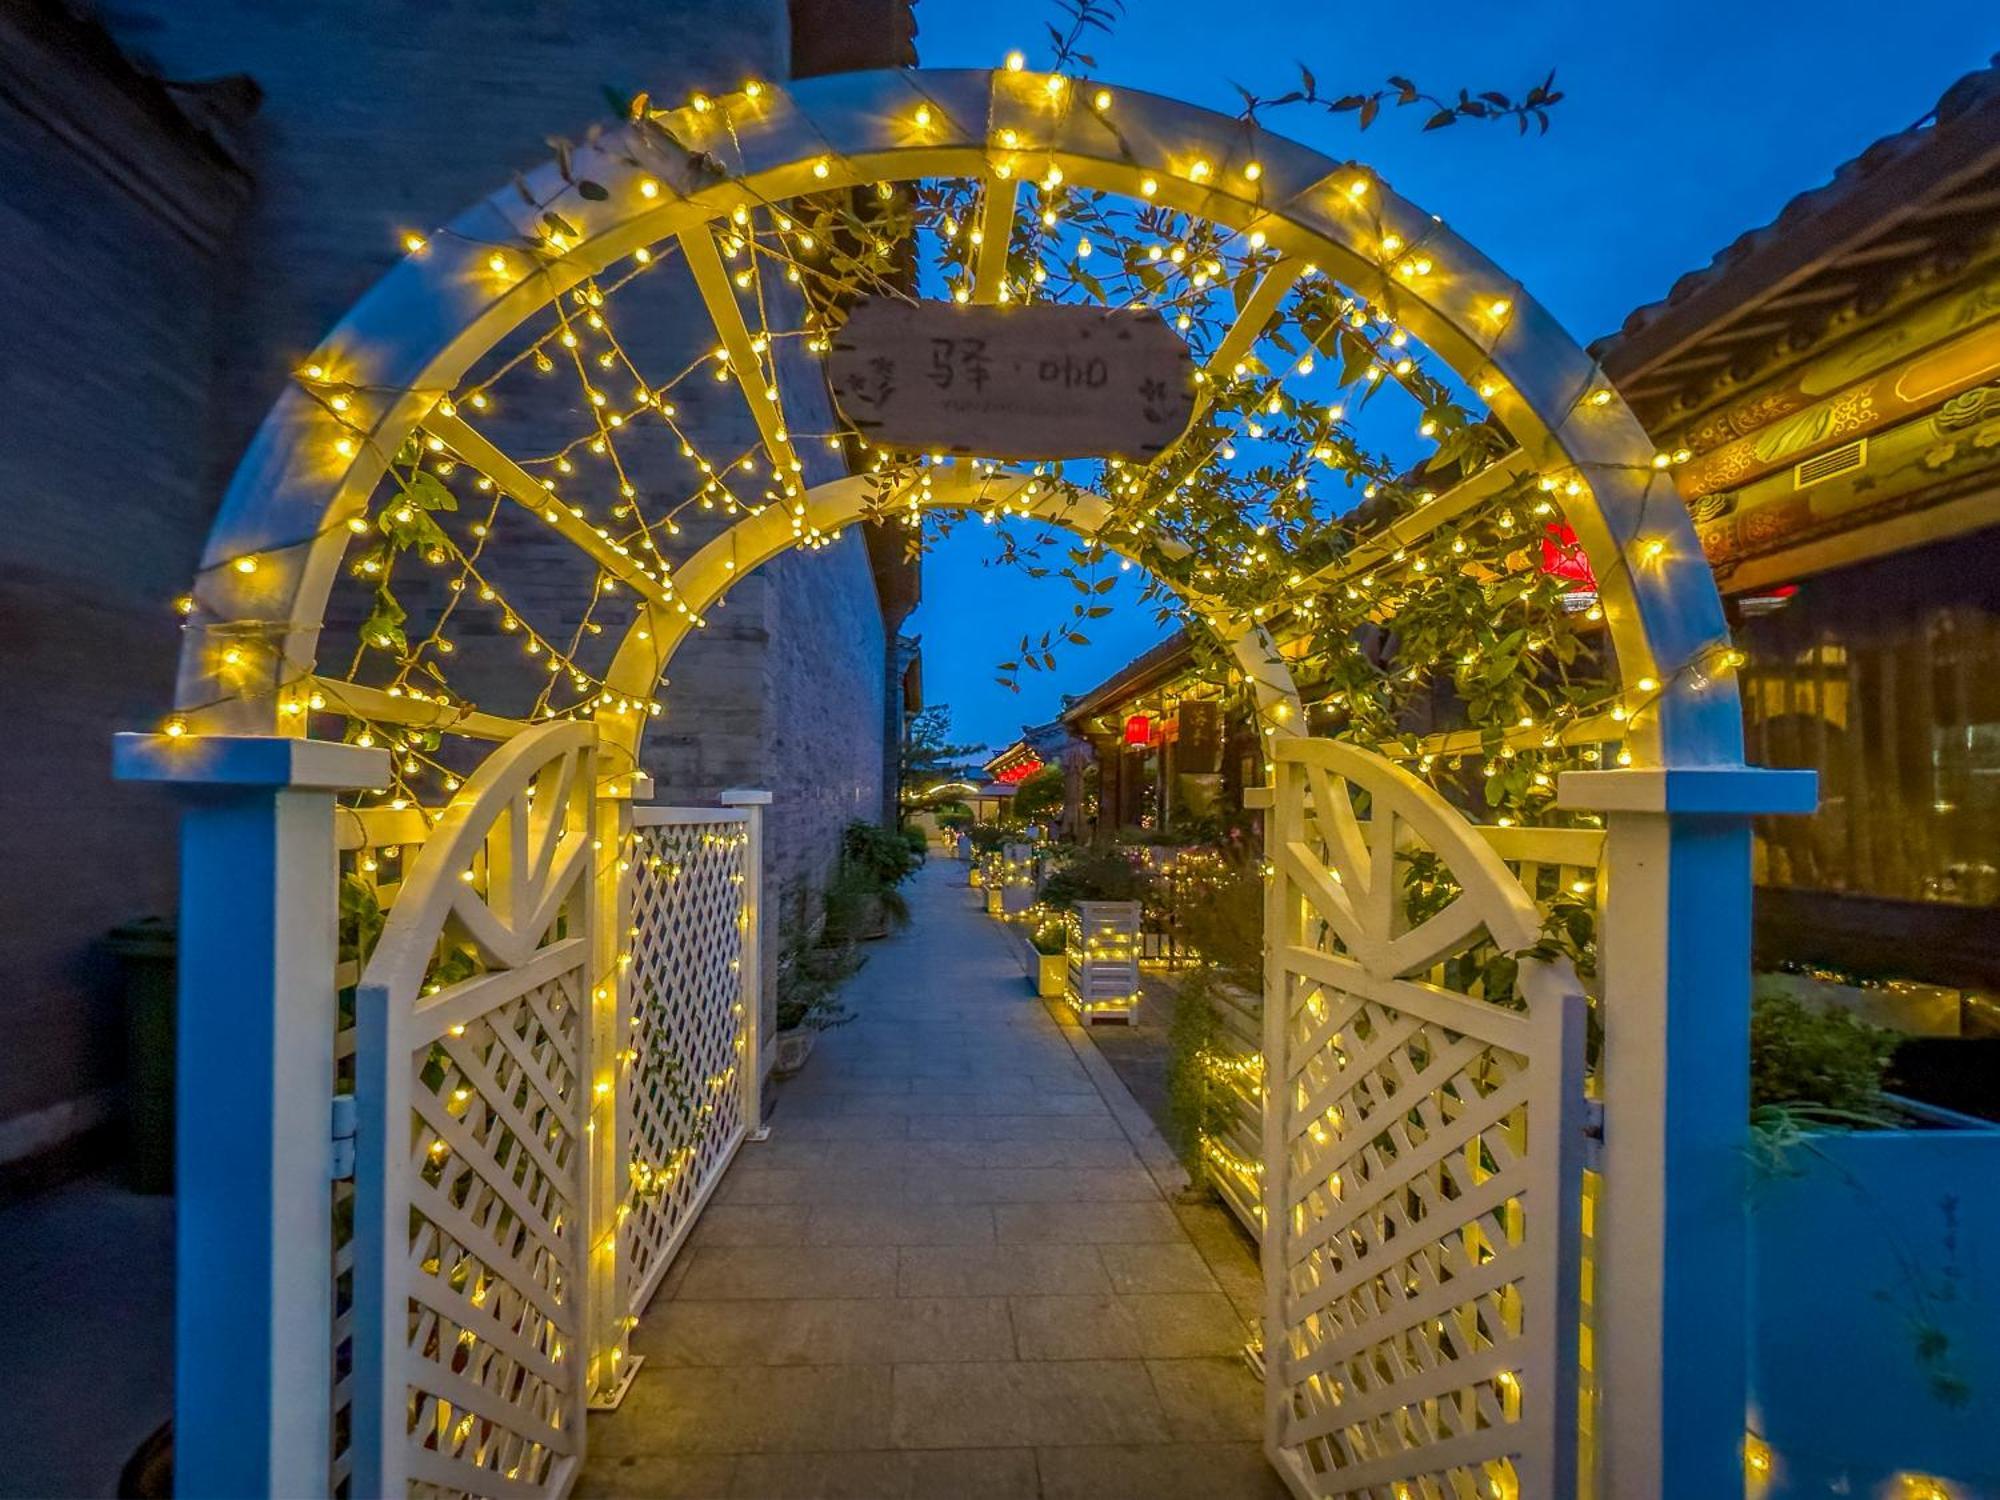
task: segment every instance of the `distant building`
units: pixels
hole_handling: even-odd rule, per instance
[[[1663,451],[1689,454],[1675,471],[1750,662],[1741,674],[1750,760],[1820,771],[1823,807],[1812,819],[1769,819],[1757,839],[1757,959],[1968,989],[1929,1006],[1927,1026],[2000,1034],[2000,1012],[1979,992],[2000,987],[2000,473],[2000,65],[1955,83],[1926,122],[1880,141],[1674,287],[1665,300],[1638,310],[1592,350]],[[1218,776],[1220,805],[1234,808],[1257,769],[1256,737],[1238,715],[1190,743],[1218,690],[1177,634],[1072,701],[1062,717],[1094,757],[1098,827],[1172,828],[1206,797],[1205,777]]]

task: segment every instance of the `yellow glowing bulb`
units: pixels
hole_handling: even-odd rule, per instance
[[[1640,692],[1651,692],[1656,690],[1659,685],[1658,680],[1651,676],[1641,676],[1635,684]]]
[[[1605,388],[1599,388],[1591,393],[1588,399],[1591,405],[1602,407],[1609,404],[1613,398],[1611,390]]]
[[[1150,198],[1156,194],[1158,187],[1157,179],[1148,175],[1140,182],[1140,190],[1143,196]]]
[[[406,252],[412,255],[420,254],[427,246],[427,240],[421,235],[412,232],[405,235],[402,242]]]
[[[1243,175],[1247,180],[1256,181],[1261,177],[1263,168],[1258,161],[1251,161],[1244,166]]]
[[[496,274],[505,274],[508,268],[506,259],[504,255],[496,251],[489,257],[488,262],[489,269]]]
[[[1025,55],[1018,50],[1008,52],[1005,58],[1005,65],[1008,71],[1021,71],[1025,65]]]
[[[255,572],[260,564],[256,556],[244,556],[235,560],[234,567],[239,573],[247,575]]]
[[[1509,299],[1496,299],[1488,305],[1488,314],[1495,319],[1504,318],[1511,310],[1512,303]]]
[[[930,125],[932,117],[930,111],[927,106],[919,106],[914,115],[914,122],[920,128],[926,128]]]
[[[660,184],[652,178],[643,178],[639,183],[639,190],[641,195],[648,199],[656,198],[660,191]]]
[[[177,716],[166,720],[163,726],[163,733],[170,738],[180,738],[187,734],[188,728],[186,721]]]
[[[1100,89],[1094,95],[1092,101],[1094,108],[1100,112],[1108,110],[1112,101],[1111,93],[1107,90]]]
[[[821,179],[827,178],[830,174],[830,165],[824,157],[814,162],[812,170],[815,177]]]
[[[1349,182],[1346,191],[1350,198],[1358,199],[1366,195],[1370,186],[1367,179],[1357,177]]]
[[[749,80],[744,83],[742,92],[749,98],[754,99],[760,97],[764,86],[756,80]]]

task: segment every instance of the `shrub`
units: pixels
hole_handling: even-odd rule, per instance
[[[1066,951],[1067,939],[1067,927],[1060,919],[1041,922],[1033,931],[1031,940],[1036,952],[1045,955],[1060,955]]]
[[[1152,885],[1150,873],[1134,865],[1131,860],[1117,853],[1082,851],[1073,855],[1044,885],[1040,898],[1048,905],[1058,909],[1072,909],[1081,901],[1142,901]]]
[[[996,824],[986,824],[974,823],[966,829],[972,848],[979,853],[996,852],[1008,843],[1020,841],[1019,831]]]
[[[1175,990],[1168,1030],[1167,1086],[1167,1135],[1192,1183],[1205,1181],[1204,1137],[1218,1129],[1220,1111],[1208,1072],[1207,1061],[1217,1042],[1219,1027],[1212,1000],[1213,972],[1205,964],[1187,971]]]
[[[1751,1023],[1751,1081],[1753,1110],[1773,1106],[1801,1107],[1854,1120],[1877,1118],[1883,1114],[1882,1085],[1889,1058],[1900,1038],[1896,1032],[1868,1025],[1842,1009],[1819,1010],[1783,993],[1760,987],[1753,996]]]
[[[783,905],[784,914],[779,925],[779,949],[776,980],[776,1025],[781,1031],[802,1027],[821,1031],[853,1019],[851,1013],[837,1001],[836,992],[840,984],[859,970],[864,961],[852,942],[826,940],[826,931],[815,932],[806,917],[806,900],[803,888],[795,887]]]
[[[857,820],[848,824],[843,832],[842,861],[844,870],[855,869],[866,871],[876,882],[885,887],[897,884],[914,873],[920,861],[920,848],[914,848],[902,832],[869,822]]]

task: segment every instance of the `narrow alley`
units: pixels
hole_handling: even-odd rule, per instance
[[[1008,931],[983,916],[958,864],[934,860],[911,884],[912,924],[877,944],[844,996],[856,1019],[824,1035],[804,1072],[778,1089],[768,1142],[745,1145],[633,1337],[644,1364],[620,1412],[591,1417],[590,1462],[577,1494],[685,1500],[1071,1500],[1239,1500],[1285,1495],[1260,1453],[1261,1390],[1242,1355],[1262,1292],[1253,1249],[1219,1207],[1174,1201],[1179,1172],[1155,1131],[1087,1038],[1032,994]]]

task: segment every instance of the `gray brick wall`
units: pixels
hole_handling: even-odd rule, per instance
[[[0,501],[7,529],[0,612],[8,643],[0,688],[12,725],[7,784],[36,789],[0,819],[0,868],[33,885],[10,896],[0,1004],[19,1045],[0,1052],[0,1142],[10,1120],[100,1090],[116,1077],[111,986],[93,938],[112,921],[172,905],[170,814],[156,792],[112,787],[105,774],[109,733],[156,723],[169,691],[176,640],[168,602],[184,587],[216,496],[257,420],[306,352],[399,253],[399,231],[439,223],[547,153],[546,136],[576,136],[611,112],[606,93],[648,89],[661,99],[787,73],[790,41],[784,0],[427,0],[292,0],[119,0],[102,14],[121,45],[166,78],[250,75],[265,97],[242,135],[255,195],[213,243],[197,248],[70,145],[0,104],[0,200],[11,294],[0,306],[9,351],[4,408],[33,443],[0,442]],[[829,866],[841,824],[880,805],[884,638],[879,606],[858,535],[821,553],[782,559],[745,581],[677,658],[648,756],[663,801],[705,801],[728,785],[772,790],[769,889]],[[190,202],[234,210],[222,168],[169,144],[157,119],[148,171],[169,174]],[[822,392],[811,370],[783,373],[795,430],[826,431]],[[752,429],[733,391],[718,387],[700,421],[719,449]],[[42,60],[37,70],[78,93],[78,118],[111,109],[118,82],[64,78]],[[708,343],[705,322],[687,303],[658,315],[662,339]],[[26,41],[0,28],[0,67],[20,71]],[[549,607],[573,610],[551,564]]]

